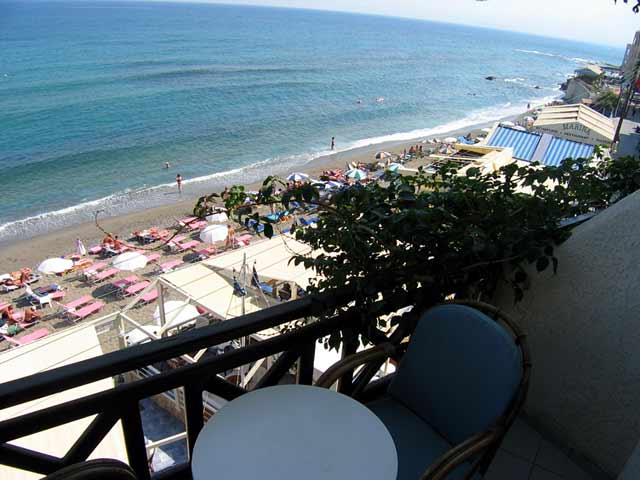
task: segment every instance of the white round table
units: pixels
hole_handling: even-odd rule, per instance
[[[299,385],[283,385],[252,391],[230,402],[217,412],[205,426],[196,440],[192,460],[193,480],[315,480],[356,479],[377,480],[395,480],[397,476],[397,454],[393,440],[383,423],[367,408],[349,397],[323,388]]]

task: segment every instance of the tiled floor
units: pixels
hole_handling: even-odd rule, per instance
[[[548,441],[521,419],[517,419],[506,437],[489,470],[485,476],[485,480],[596,480],[579,467],[560,449]]]

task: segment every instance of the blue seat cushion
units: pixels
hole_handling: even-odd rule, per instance
[[[418,416],[400,403],[389,397],[384,397],[366,405],[385,425],[393,438],[398,456],[398,473],[397,480],[419,480],[420,476],[441,456],[453,447]],[[463,464],[450,473],[446,480],[455,480],[462,479],[470,466],[469,464]],[[481,479],[478,474],[473,479]]]
[[[507,409],[519,386],[522,374],[522,356],[514,340],[501,325],[477,310],[463,305],[448,304],[435,307],[426,312],[420,320],[388,391],[389,395],[419,416],[452,444],[459,444],[474,434],[487,430]]]

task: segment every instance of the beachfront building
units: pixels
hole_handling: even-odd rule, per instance
[[[543,165],[556,166],[563,160],[567,158],[592,158],[594,151],[593,145],[577,142],[556,137],[547,133],[542,134],[513,128],[500,125],[496,125],[486,139],[485,144],[492,147],[499,147],[510,150],[514,159],[527,162],[538,162]]]
[[[598,65],[590,64],[575,70],[575,75],[589,82],[592,82],[599,78],[604,73],[602,69]]]
[[[582,104],[550,106],[543,109],[534,123],[533,128],[536,132],[552,134],[556,137],[592,145],[610,145],[614,139],[615,131],[613,123],[611,119]]]
[[[622,65],[621,70],[625,83],[628,83],[634,81],[636,75],[638,63],[640,59],[640,31],[636,31],[633,42],[627,45]]]

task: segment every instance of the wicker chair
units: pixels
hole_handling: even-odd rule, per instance
[[[437,306],[423,314],[384,396],[365,403],[387,427],[395,442],[398,455],[398,480],[478,479],[485,473],[506,432],[517,416],[525,400],[528,388],[531,365],[526,341],[518,326],[501,311],[490,305],[477,302],[457,302]],[[364,365],[362,372],[375,372],[386,359],[401,351],[401,346],[385,343],[346,358],[329,368],[317,381],[318,386],[329,388],[343,376]]]
[[[136,475],[130,467],[124,463],[113,459],[96,459],[73,464],[59,470],[43,478],[43,480],[137,480]]]

